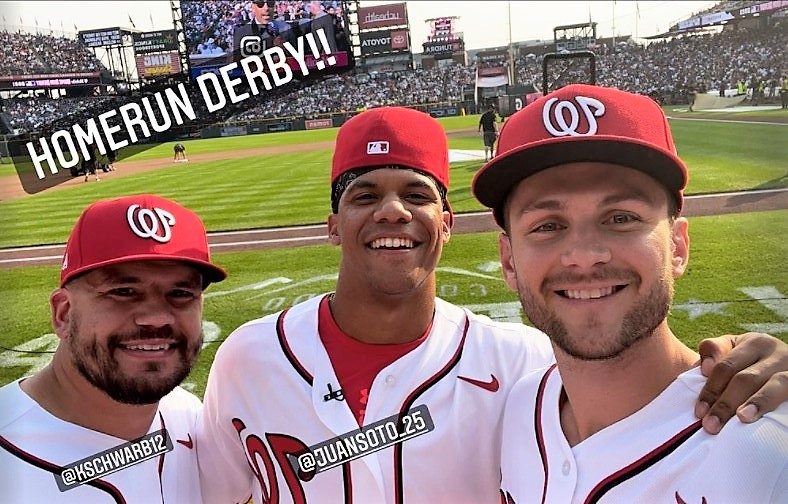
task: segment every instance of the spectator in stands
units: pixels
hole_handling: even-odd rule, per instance
[[[314,0],[309,2],[310,16],[311,18],[310,31],[314,33],[317,41],[317,32],[322,29],[324,31],[329,47],[331,53],[338,53],[334,20],[335,18],[326,13],[321,1]]]
[[[275,25],[267,26],[273,17],[275,2],[272,0],[254,0],[249,4],[252,16],[251,21],[234,29],[233,36],[233,61],[239,61],[245,57],[251,55],[260,55],[266,49],[273,46],[275,34]]]

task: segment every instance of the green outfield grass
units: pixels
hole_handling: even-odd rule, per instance
[[[203,217],[209,230],[229,230],[324,222],[329,210],[329,175],[332,150],[326,149],[296,153],[249,157],[210,162],[173,164],[165,169],[119,178],[109,174],[99,183],[92,182],[65,189],[47,192],[20,199],[0,202],[0,247],[64,242],[72,225],[83,208],[94,200],[141,192],[154,192],[174,199],[192,208]],[[741,123],[720,123],[674,120],[672,124],[679,153],[691,168],[688,194],[759,188],[788,187],[788,165],[784,149],[785,126]],[[188,154],[223,151],[241,151],[263,145],[269,146],[333,140],[337,129],[327,129],[191,141],[187,143]],[[481,162],[463,162],[452,165],[452,188],[450,198],[456,212],[483,210],[471,195],[470,183]],[[450,132],[450,148],[479,150],[483,142],[475,130],[479,115],[441,119]],[[165,157],[171,156],[171,144],[164,144],[132,157]]]
[[[677,284],[675,303],[670,318],[673,329],[688,345],[695,347],[701,338],[726,333],[740,333],[749,330],[767,330],[788,342],[788,278],[783,267],[788,248],[784,239],[788,226],[788,210],[747,214],[692,218],[690,228],[692,242],[689,271]],[[333,290],[340,249],[328,245],[274,250],[216,254],[214,259],[230,273],[227,280],[208,289],[205,302],[206,335],[210,341],[190,379],[198,393],[202,392],[209,366],[219,342],[243,322],[274,312],[313,295]],[[0,344],[7,348],[17,347],[37,338],[41,339],[21,349],[42,352],[31,354],[0,350],[0,385],[47,363],[56,341],[50,334],[48,296],[58,281],[58,267],[52,266],[9,269],[0,269],[1,301],[4,308],[0,314]],[[503,320],[522,320],[516,297],[502,282],[498,262],[496,232],[454,236],[445,250],[438,272],[438,295],[444,299]]]

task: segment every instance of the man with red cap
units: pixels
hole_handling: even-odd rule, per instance
[[[699,369],[700,356],[675,336],[667,322],[675,280],[686,271],[689,255],[688,220],[681,216],[688,170],[677,154],[663,110],[650,98],[608,88],[571,84],[538,100],[510,118],[500,134],[498,156],[483,167],[472,181],[476,199],[493,210],[496,221],[504,230],[498,239],[505,283],[518,293],[528,320],[550,336],[557,364],[530,374],[513,387],[505,408],[503,434],[501,502],[611,503],[615,502],[736,503],[784,503],[788,492],[788,407],[784,404],[757,423],[729,422],[716,437],[707,433],[691,410],[705,381]],[[739,412],[745,419],[758,410],[757,401],[748,402]]]
[[[498,502],[501,416],[508,390],[526,371],[541,368],[554,360],[545,334],[520,324],[498,323],[436,298],[436,267],[451,231],[453,216],[447,197],[449,185],[448,144],[442,125],[427,114],[395,106],[369,110],[347,121],[338,132],[332,167],[331,214],[327,217],[330,242],[343,248],[336,290],[246,324],[230,335],[217,351],[204,397],[205,407],[197,444],[205,500],[212,503],[241,502],[253,494],[254,502],[356,502],[471,503]]]
[[[170,200],[152,195],[139,195],[95,202],[83,211],[69,237],[61,265],[60,286],[50,297],[52,325],[60,341],[50,364],[38,373],[0,387],[0,482],[4,502],[91,503],[122,502],[140,504],[202,502],[192,435],[201,408],[198,398],[178,386],[193,366],[201,347],[203,290],[211,283],[223,280],[227,274],[211,262],[205,229],[198,215]]]

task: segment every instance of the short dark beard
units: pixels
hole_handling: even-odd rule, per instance
[[[79,342],[79,320],[72,315],[69,325],[69,334],[66,342],[71,349],[72,361],[83,377],[94,386],[116,401],[124,404],[137,405],[155,404],[183,381],[189,373],[201,348],[203,340],[202,332],[197,343],[189,345],[188,340],[183,334],[175,334],[170,326],[153,330],[145,328],[130,334],[114,334],[109,337],[104,347],[99,346],[95,338],[89,343]],[[134,376],[128,376],[120,372],[119,364],[113,353],[122,342],[153,338],[173,338],[177,338],[181,365],[169,376],[148,377],[145,373],[157,373],[161,367],[155,362],[149,363],[141,374]]]
[[[566,354],[576,359],[586,361],[597,361],[614,359],[637,343],[651,336],[668,315],[673,296],[673,285],[672,278],[663,276],[654,286],[623,318],[620,331],[615,339],[612,335],[594,334],[592,326],[584,337],[595,338],[609,342],[593,351],[584,348],[577,342],[578,334],[571,338],[566,327],[556,315],[538,302],[532,292],[518,280],[518,293],[524,311],[533,325],[549,336],[553,344]],[[626,276],[633,276],[627,272]],[[629,286],[634,288],[637,284]]]

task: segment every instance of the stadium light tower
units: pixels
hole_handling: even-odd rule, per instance
[[[511,1],[507,1],[508,13],[508,17],[509,53],[509,63],[508,67],[509,79],[509,84],[513,86],[515,83],[514,55],[513,54],[512,30],[511,17]]]

